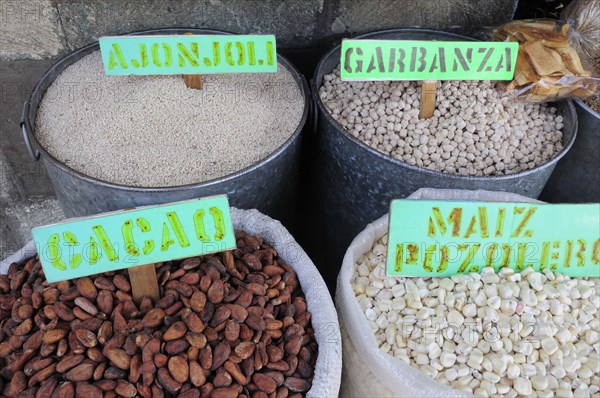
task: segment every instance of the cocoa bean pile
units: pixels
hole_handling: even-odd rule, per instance
[[[31,398],[44,397],[79,397],[83,398],[142,397],[300,397],[310,389],[318,350],[306,302],[294,270],[278,256],[277,251],[257,237],[236,231],[237,250],[155,264],[162,297],[155,303],[145,296],[137,306],[133,300],[126,270],[55,283],[47,283],[38,258],[32,258],[23,267],[12,263],[7,275],[0,275],[0,390],[5,397]]]

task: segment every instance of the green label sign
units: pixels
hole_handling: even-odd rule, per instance
[[[128,36],[102,37],[99,41],[106,75],[151,75],[241,73],[273,73],[277,71],[276,45],[275,35],[175,35],[153,36]]]
[[[46,278],[50,282],[54,282],[146,264],[233,249],[236,245],[227,196],[223,195],[201,199],[103,214],[86,218],[70,220],[65,222],[33,229],[32,233]]]
[[[502,267],[510,267],[518,271],[530,266],[537,270],[547,269],[572,276],[600,276],[600,204],[536,204],[411,200],[394,200],[391,204],[389,228],[389,242],[387,256],[387,274],[395,276],[449,276],[461,273],[478,272],[484,267],[494,267],[497,271]]]
[[[518,42],[432,41],[374,40],[343,40],[341,55],[341,80],[512,80],[518,51]]]

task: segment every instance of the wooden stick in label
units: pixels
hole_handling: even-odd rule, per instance
[[[433,80],[426,80],[422,82],[421,91],[420,104],[420,108],[419,119],[426,119],[432,117],[435,109],[436,103],[436,97],[437,81]]]
[[[201,90],[203,89],[203,80],[202,75],[198,74],[193,74],[195,75],[183,75],[184,81],[187,87],[189,88]],[[193,33],[186,33],[186,35],[193,35]]]
[[[156,272],[154,264],[147,264],[130,268],[129,267],[128,271],[132,288],[133,297],[135,302],[139,303],[144,296],[149,296],[155,303],[160,299],[159,289]]]

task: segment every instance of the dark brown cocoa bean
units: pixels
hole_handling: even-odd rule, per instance
[[[131,290],[131,286],[129,282],[123,275],[119,274],[118,274],[113,277],[112,281],[116,288],[125,292],[130,292]]]
[[[187,327],[184,322],[179,321],[181,322],[177,322],[170,326],[167,330],[163,335],[163,340],[165,341],[169,341],[179,339],[184,336],[187,331]]]
[[[265,319],[259,315],[249,314],[245,322],[246,325],[252,329],[256,331],[263,331],[267,328],[266,327]]]
[[[41,370],[45,368],[55,362],[54,358],[49,358],[37,357],[28,362],[24,367],[24,371],[27,376],[31,376]]]
[[[160,351],[161,341],[155,338],[146,343],[146,344],[142,350],[142,362],[152,361],[153,358],[155,354],[156,354]]]
[[[231,314],[231,310],[226,306],[219,306],[216,310],[210,323],[210,327],[215,327],[225,321],[229,318]]]
[[[85,356],[81,354],[70,354],[65,356],[61,361],[57,363],[56,368],[57,373],[63,373],[76,366],[80,364],[84,360]]]
[[[223,366],[225,369],[231,376],[237,382],[242,385],[247,385],[248,381],[247,377],[243,374],[239,366],[236,364],[230,361],[226,361]]]
[[[206,326],[199,317],[196,313],[191,313],[185,320],[185,324],[186,324],[189,330],[195,333],[202,333],[206,327]]]
[[[192,294],[190,301],[190,306],[193,310],[197,312],[201,312],[204,308],[206,304],[207,298],[205,294],[201,291],[197,291]]]
[[[111,362],[115,366],[119,368],[124,370],[128,370],[130,366],[131,357],[122,349],[117,348],[113,348],[106,351],[106,356]]]
[[[24,372],[19,370],[13,374],[9,387],[11,392],[15,395],[23,391],[27,388],[27,377]]]
[[[195,389],[191,389],[183,393],[179,394],[179,398],[198,398],[200,397],[200,393],[199,390]]]
[[[157,373],[157,379],[160,384],[168,391],[172,394],[176,394],[182,387],[181,383],[180,383],[173,379],[169,373],[166,368],[160,368]]]
[[[72,311],[67,305],[62,302],[55,302],[53,306],[54,310],[58,317],[68,322],[72,321],[75,317]]]
[[[284,382],[284,384],[290,391],[299,393],[303,393],[309,390],[310,386],[310,383],[306,380],[300,378],[294,377],[287,377]]]
[[[103,379],[104,375],[105,372],[108,367],[108,363],[104,362],[97,365],[94,371],[92,378],[96,381]]]
[[[75,390],[75,394],[76,398],[103,398],[102,390],[94,385],[87,383],[77,383]]]
[[[199,387],[203,385],[206,381],[206,377],[204,371],[198,362],[192,360],[189,364],[189,377],[190,381],[194,386]]]
[[[213,379],[213,384],[215,388],[228,387],[232,385],[233,379],[231,375],[222,368],[216,369],[216,373]]]
[[[86,381],[92,379],[95,368],[94,363],[90,362],[83,362],[76,366],[71,369],[65,374],[65,378],[70,381],[77,382]]]
[[[46,380],[42,382],[37,391],[35,397],[38,398],[44,398],[51,397],[54,392],[56,389],[58,382],[58,381],[57,377],[51,377]]]
[[[96,299],[98,292],[96,287],[90,277],[81,277],[76,282],[76,286],[80,295],[92,301]]]
[[[219,279],[218,279],[211,284],[209,289],[208,290],[207,294],[207,298],[211,303],[216,304],[221,303],[224,297],[224,286],[223,282]]]
[[[251,342],[240,342],[235,348],[235,352],[240,358],[245,359],[249,358],[254,354],[255,348],[255,344]]]
[[[200,365],[205,369],[210,369],[212,366],[213,362],[213,358],[212,349],[210,345],[206,345],[203,349],[200,350],[200,357],[199,355]]]
[[[225,337],[226,340],[230,342],[234,342],[239,338],[240,332],[240,326],[237,322],[233,320],[229,320],[226,325],[224,333]]]
[[[161,368],[166,366],[168,362],[168,357],[165,355],[161,353],[158,353],[160,354],[155,355],[154,360],[155,365],[157,368]]]
[[[118,383],[114,380],[103,379],[95,382],[94,385],[101,389],[101,390],[105,392],[110,391],[115,389]]]
[[[127,336],[126,340],[122,348],[128,354],[126,355],[132,356],[136,353],[138,348],[135,339],[136,341],[136,335],[130,334],[131,335]]]
[[[270,394],[276,391],[277,383],[272,378],[260,373],[256,373],[252,376],[252,380],[259,390],[267,394]]]
[[[113,366],[111,366],[106,369],[104,373],[104,377],[107,379],[116,380],[122,379],[126,377],[126,372],[123,370]]]
[[[137,393],[137,391],[136,387],[132,384],[124,380],[117,380],[116,385],[115,392],[122,397],[131,398],[135,397]]]
[[[100,349],[96,347],[92,347],[94,348],[89,348],[86,352],[86,356],[91,360],[96,363],[100,363],[104,361],[105,357]]]
[[[72,382],[63,382],[58,385],[58,386],[52,396],[52,398],[74,398],[75,396],[75,388]]]
[[[276,362],[282,360],[284,356],[284,354],[283,350],[282,350],[276,346],[272,345],[271,345],[267,347],[266,346],[267,353],[269,360],[269,362]]]
[[[113,334],[112,324],[108,321],[104,321],[100,327],[97,333],[97,338],[100,344],[105,344],[112,338]]]
[[[174,379],[180,383],[186,383],[189,377],[189,368],[188,361],[182,356],[177,356],[175,357],[171,357],[168,362],[168,369],[171,375]]]
[[[92,332],[88,330],[84,329],[78,329],[74,331],[76,337],[81,343],[84,347],[91,348],[96,346],[98,342],[95,334]]]
[[[132,357],[130,364],[129,375],[128,381],[134,384],[139,380],[139,379],[141,375],[141,369],[140,371],[141,363],[141,356],[142,355],[138,354],[133,356]]]
[[[200,334],[188,332],[186,335],[186,339],[191,346],[196,348],[201,349],[205,347],[207,343],[207,339],[205,335],[204,334]]]
[[[210,370],[215,370],[220,367],[225,363],[229,357],[231,353],[231,347],[225,340],[216,345],[213,351],[213,362]]]
[[[179,339],[177,340],[169,341],[165,344],[164,349],[165,352],[170,355],[177,355],[187,350],[190,346],[190,344],[184,339]]]

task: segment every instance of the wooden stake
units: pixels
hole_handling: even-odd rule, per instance
[[[134,267],[128,269],[134,301],[138,304],[144,296],[149,296],[155,303],[159,300],[160,296],[155,267],[153,263]]]
[[[202,75],[184,75],[184,81],[187,87],[190,88],[195,89],[202,90],[203,86],[203,82]]]
[[[198,74],[194,75],[183,75],[185,84],[189,88],[201,90],[203,89],[203,80],[202,75]],[[184,33],[187,35],[193,35],[193,33]]]
[[[420,102],[420,108],[419,119],[426,119],[432,117],[435,109],[436,101],[436,97],[437,81],[428,80],[422,82]]]

